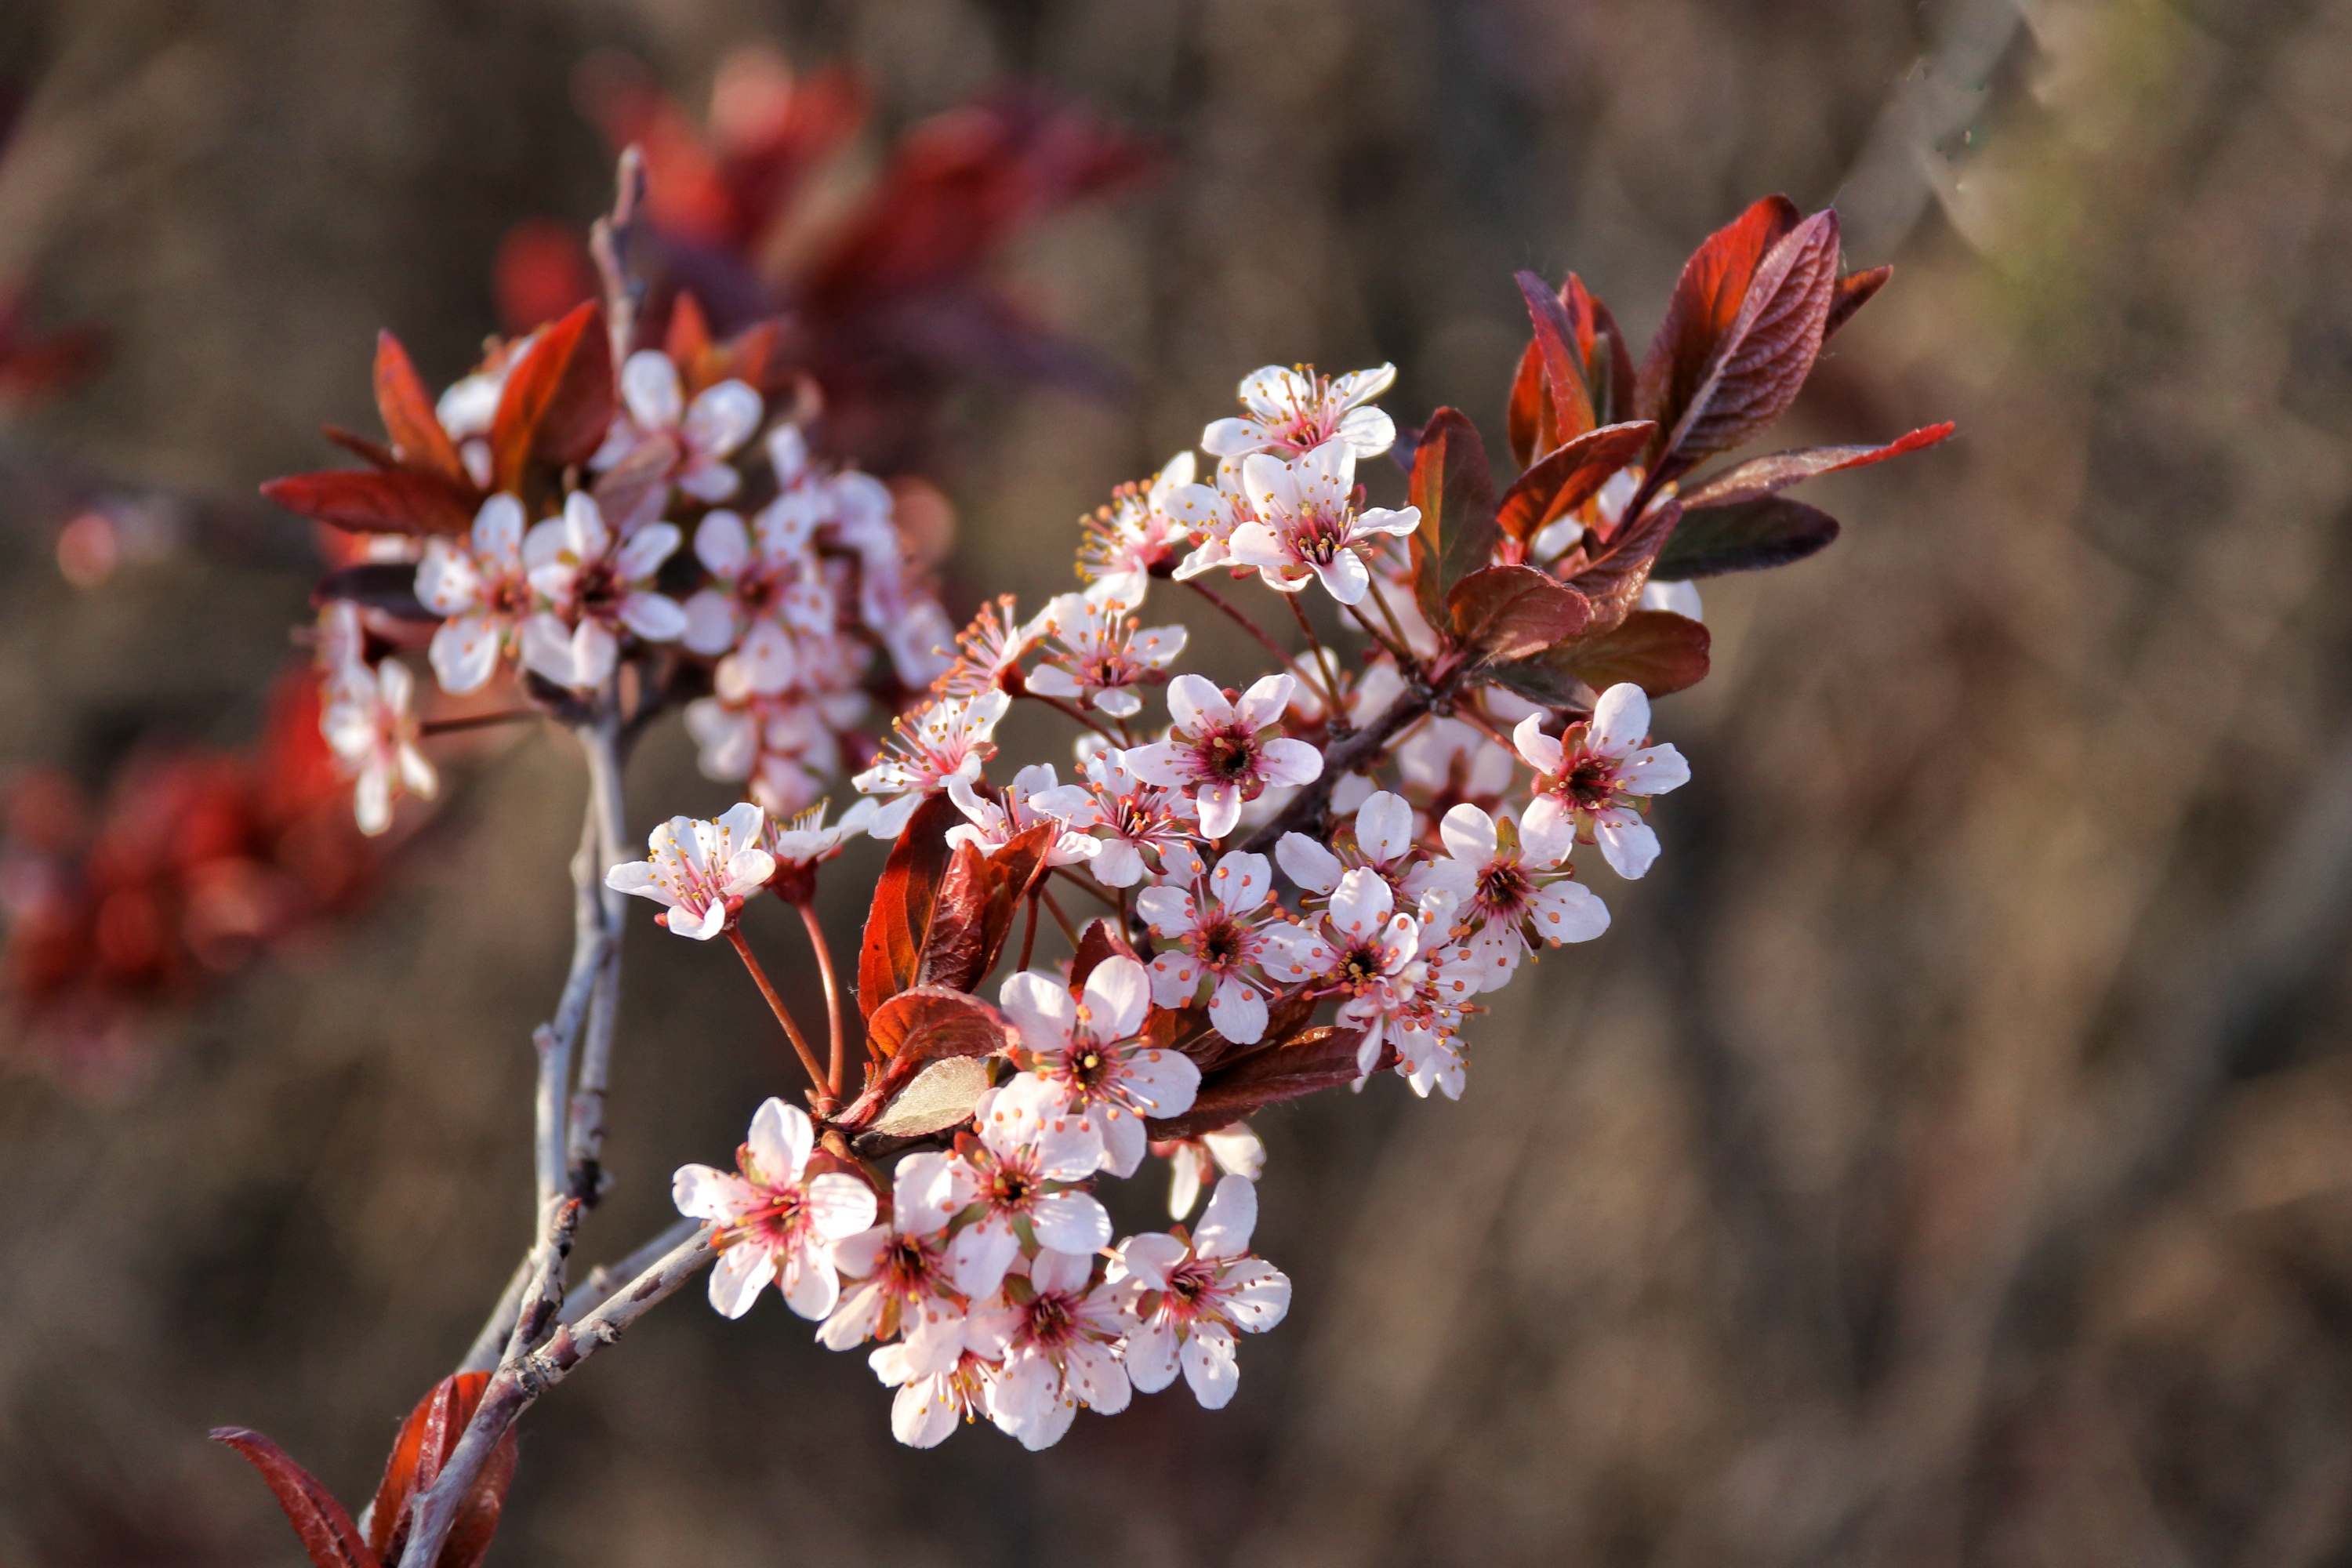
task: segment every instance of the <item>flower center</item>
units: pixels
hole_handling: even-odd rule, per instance
[[[1254,738],[1235,731],[1226,731],[1210,737],[1201,749],[1202,761],[1209,773],[1219,782],[1238,783],[1250,779],[1254,771],[1256,749]]]
[[[1220,970],[1231,967],[1241,957],[1242,933],[1230,920],[1220,919],[1197,933],[1197,955],[1206,966]]]
[[[1515,910],[1523,902],[1529,889],[1528,879],[1515,862],[1498,861],[1488,867],[1479,879],[1477,898],[1481,905],[1491,911],[1505,912]]]
[[[1588,810],[1597,810],[1608,805],[1615,791],[1615,769],[1602,759],[1588,757],[1578,762],[1562,783],[1562,790],[1579,805]]]
[[[883,1266],[892,1289],[901,1296],[916,1294],[929,1288],[933,1271],[931,1260],[918,1238],[910,1236],[894,1236],[887,1245],[884,1254]]]
[[[1073,1337],[1076,1321],[1066,1301],[1058,1295],[1040,1295],[1029,1307],[1027,1328],[1032,1338],[1045,1345],[1057,1345]]]

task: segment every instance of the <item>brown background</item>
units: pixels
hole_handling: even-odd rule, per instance
[[[1171,1392],[1034,1458],[985,1429],[919,1455],[891,1445],[882,1390],[772,1301],[737,1325],[682,1300],[533,1412],[497,1563],[2322,1563],[2352,1558],[2352,1080],[2341,958],[2352,916],[2352,738],[2343,521],[2352,486],[2352,6],[2342,0],[2041,0],[2029,26],[1998,3],[1479,0],[919,0],[826,5],[63,0],[0,7],[0,63],[36,94],[0,185],[0,274],[32,268],[48,316],[101,321],[115,345],[104,376],[11,433],[0,611],[0,755],[99,772],[135,731],[241,740],[304,595],[299,531],[260,523],[79,594],[49,564],[37,475],[62,466],[235,504],[262,477],[320,462],[320,420],[364,427],[372,331],[392,324],[440,379],[491,326],[488,258],[513,218],[593,213],[605,166],[565,84],[591,47],[629,47],[695,104],[725,48],[753,38],[865,67],[895,125],[1019,73],[1164,141],[1160,183],[1039,232],[1012,272],[1024,300],[1133,378],[1130,402],[972,398],[939,473],[964,510],[957,594],[1060,588],[1076,515],[1190,439],[1259,363],[1400,363],[1400,418],[1457,402],[1493,431],[1523,327],[1510,270],[1579,268],[1643,340],[1685,250],[1758,193],[1841,205],[1853,263],[1900,262],[1898,280],[1839,342],[1785,435],[1859,440],[1949,416],[1964,434],[1937,454],[1816,487],[1849,536],[1816,563],[1709,589],[1717,674],[1658,715],[1697,773],[1657,814],[1667,853],[1638,888],[1598,877],[1620,918],[1604,941],[1550,957],[1482,1021],[1465,1101],[1423,1105],[1391,1083],[1270,1116],[1262,1245],[1297,1281],[1291,1321],[1244,1347],[1241,1398],[1217,1415]],[[291,1563],[267,1494],[205,1427],[259,1426],[358,1500],[403,1409],[459,1352],[524,1239],[529,1035],[561,975],[580,776],[557,739],[484,752],[373,911],[172,1026],[143,1074],[101,1098],[0,1079],[0,1563]],[[640,927],[632,943],[613,1161],[624,1181],[585,1245],[608,1257],[658,1224],[672,1165],[722,1155],[780,1074],[755,997],[723,959]],[[632,770],[633,819],[723,805],[673,729]],[[799,980],[793,933],[769,917],[752,933]],[[870,857],[835,878],[845,932]]]

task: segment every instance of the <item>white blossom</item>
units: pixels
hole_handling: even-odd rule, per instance
[[[1296,456],[1337,439],[1355,457],[1370,458],[1385,454],[1395,442],[1394,426],[1388,415],[1369,404],[1394,384],[1396,368],[1387,363],[1329,379],[1316,375],[1307,368],[1263,367],[1242,381],[1238,393],[1247,415],[1212,422],[1202,434],[1201,447],[1220,458],[1269,451]]]
[[[765,1285],[773,1280],[794,1313],[816,1321],[832,1312],[839,1295],[831,1244],[871,1227],[877,1212],[876,1194],[864,1180],[841,1171],[804,1176],[815,1137],[807,1114],[772,1097],[761,1104],[738,1158],[739,1173],[726,1173],[700,1163],[681,1166],[673,1178],[673,1199],[681,1215],[714,1222],[719,1254],[708,1284],[713,1308],[728,1318],[742,1317]]]
[[[1448,855],[1417,869],[1408,886],[1441,889],[1452,899],[1488,991],[1500,989],[1512,976],[1521,957],[1543,944],[1590,941],[1605,931],[1611,916],[1601,900],[1572,879],[1566,862],[1574,843],[1572,826],[1558,813],[1514,826],[1466,803],[1454,806],[1440,822],[1440,832]]]
[[[1125,1356],[1125,1368],[1136,1391],[1152,1394],[1170,1385],[1180,1369],[1203,1408],[1223,1408],[1237,1390],[1236,1331],[1262,1332],[1276,1325],[1286,1313],[1292,1290],[1286,1275],[1247,1251],[1256,1218],[1256,1191],[1247,1179],[1230,1174],[1219,1182],[1197,1231],[1189,1242],[1179,1235],[1149,1233],[1122,1241],[1108,1278],[1129,1321]]]
[[[1648,797],[1675,790],[1690,779],[1689,765],[1672,744],[1647,746],[1651,708],[1640,687],[1621,682],[1601,694],[1589,724],[1572,727],[1559,740],[1542,734],[1540,716],[1531,715],[1520,722],[1512,737],[1521,756],[1537,773],[1536,794],[1524,820],[1529,831],[1548,830],[1555,822],[1569,825],[1580,842],[1598,842],[1604,858],[1621,876],[1638,879],[1652,866],[1659,851],[1657,837],[1642,819]]]
[[[651,578],[681,542],[677,528],[667,522],[649,523],[625,541],[614,538],[592,496],[577,490],[567,498],[563,516],[536,524],[524,538],[523,557],[531,587],[547,604],[525,624],[521,642],[525,665],[553,683],[577,689],[599,688],[613,672],[624,632],[652,642],[674,640],[685,630],[685,615],[676,602],[650,589]]]
[[[1001,1367],[987,1390],[988,1413],[997,1426],[1034,1452],[1051,1446],[1065,1435],[1081,1404],[1107,1416],[1127,1408],[1132,1390],[1118,1352],[1127,1318],[1112,1286],[1093,1284],[1093,1247],[1076,1253],[1047,1245],[1040,1249],[1024,1274],[1007,1280],[1004,1297],[975,1316],[974,1333],[1003,1346]]]
[[[898,837],[923,798],[945,789],[950,779],[975,779],[988,757],[994,755],[993,731],[1010,707],[1010,695],[998,689],[967,699],[941,699],[915,715],[894,721],[892,740],[868,768],[850,781],[858,791],[886,798],[887,804],[869,824],[870,836],[890,841]]]
[[[1187,673],[1171,681],[1167,697],[1173,727],[1170,739],[1125,752],[1127,770],[1146,782],[1181,790],[1195,802],[1203,837],[1222,838],[1238,825],[1242,805],[1269,786],[1304,784],[1318,777],[1323,763],[1319,751],[1305,742],[1283,737],[1265,738],[1264,732],[1279,723],[1296,679],[1286,673],[1264,677],[1234,702],[1204,679]]]
[[[1318,580],[1339,604],[1353,606],[1364,598],[1371,582],[1362,548],[1383,537],[1410,535],[1420,524],[1417,508],[1356,510],[1351,502],[1355,456],[1344,442],[1333,439],[1293,462],[1259,452],[1244,458],[1243,481],[1256,520],[1238,526],[1231,535],[1227,554],[1234,565],[1257,567],[1265,584],[1286,593],[1299,593],[1310,580]]]
[[[502,658],[516,652],[522,625],[531,609],[533,593],[522,561],[526,515],[518,498],[500,492],[488,497],[478,509],[467,541],[436,535],[425,542],[414,588],[423,607],[445,618],[431,640],[428,658],[442,689],[454,695],[476,691],[491,679]]]
[[[1136,907],[1161,947],[1150,965],[1152,1001],[1165,1008],[1194,1005],[1204,983],[1210,989],[1208,1015],[1218,1034],[1236,1044],[1254,1044],[1264,1037],[1269,1018],[1266,994],[1276,988],[1261,967],[1283,950],[1278,933],[1289,928],[1278,904],[1266,909],[1272,894],[1272,870],[1264,855],[1236,852],[1223,856],[1212,873],[1187,846],[1167,850],[1165,879],[1139,893]]]
[[[623,405],[604,445],[589,462],[598,471],[614,467],[647,439],[664,435],[677,441],[680,455],[672,477],[678,489],[700,500],[714,503],[730,500],[740,487],[740,475],[725,461],[756,431],[763,412],[762,398],[740,379],[721,380],[686,401],[677,366],[665,352],[649,349],[632,353],[622,366],[620,381]]]
[[[1026,689],[1042,696],[1087,703],[1117,719],[1131,718],[1144,704],[1134,688],[1157,680],[1184,648],[1188,633],[1181,624],[1140,630],[1136,620],[1126,614],[1133,605],[1119,599],[1066,594],[1050,602],[1045,616],[1049,634],[1058,645],[1025,679]]]
[[[1138,1038],[1150,1005],[1150,977],[1139,961],[1121,955],[1104,960],[1087,975],[1081,1001],[1058,977],[1028,971],[1010,976],[1000,990],[1000,1006],[1017,1029],[1027,1068],[1002,1089],[996,1105],[1009,1114],[1026,1115],[1042,1126],[1066,1115],[1083,1119],[1102,1142],[1102,1167],[1123,1178],[1133,1173],[1149,1145],[1144,1119],[1176,1117],[1191,1108],[1200,1080],[1199,1068],[1181,1053],[1145,1045]]]
[[[419,729],[411,710],[415,679],[404,664],[387,658],[372,673],[363,662],[348,667],[331,679],[327,701],[320,713],[320,731],[344,777],[355,780],[354,816],[362,834],[382,835],[391,825],[393,802],[404,792],[429,800],[437,793],[437,771],[418,748]]]
[[[651,831],[648,860],[615,865],[606,872],[605,885],[616,890],[646,898],[665,906],[656,921],[677,934],[706,942],[727,929],[746,900],[758,892],[776,869],[773,858],[760,844],[769,824],[765,813],[756,805],[745,801],[712,821],[676,816]]]

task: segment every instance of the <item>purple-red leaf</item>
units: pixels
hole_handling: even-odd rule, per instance
[[[877,1006],[868,1023],[868,1037],[878,1053],[892,1059],[893,1072],[904,1065],[908,1072],[924,1061],[950,1056],[984,1056],[1003,1047],[1009,1038],[1008,1027],[995,1008],[977,996],[941,985],[928,984],[908,989]]]
[[[1528,658],[1581,631],[1592,614],[1583,595],[1535,567],[1516,564],[1488,567],[1462,579],[1447,595],[1454,631],[1465,645],[1488,659]]]
[[[1679,473],[1711,453],[1741,445],[1777,420],[1797,395],[1817,356],[1837,279],[1839,229],[1834,211],[1823,211],[1801,222],[1774,247],[1755,271],[1738,314],[1721,338],[1707,367],[1662,447],[1661,470]]]
[[[1082,929],[1073,962],[1070,984],[1074,989],[1082,989],[1087,979],[1102,962],[1113,956],[1137,957],[1132,946],[1108,919],[1096,918]]]
[[[1534,345],[1539,354],[1548,399],[1549,430],[1542,429],[1535,449],[1539,452],[1591,430],[1597,423],[1588,385],[1586,360],[1590,336],[1580,334],[1563,300],[1533,272],[1521,270],[1516,277],[1529,310],[1534,332]]]
[[[1826,473],[1868,466],[1937,444],[1954,434],[1955,424],[1945,422],[1913,431],[1883,446],[1853,445],[1795,449],[1747,460],[1715,475],[1681,497],[1686,511],[1733,505],[1767,496],[1795,483]]]
[[[469,492],[438,475],[410,469],[378,470],[331,470],[291,476],[267,482],[259,488],[266,497],[299,514],[352,531],[426,535],[465,533],[472,525],[474,510]]]
[[[1611,477],[1640,456],[1655,435],[1656,426],[1643,420],[1592,429],[1564,444],[1521,474],[1502,497],[1496,511],[1499,532],[1524,544],[1542,527],[1590,500]]]
[[[1740,217],[1708,237],[1684,266],[1658,332],[1636,378],[1634,414],[1671,431],[1679,422],[1701,384],[1722,340],[1738,315],[1751,282],[1766,256],[1800,221],[1799,210],[1785,196],[1772,195],[1754,203]]]
[[[1191,1138],[1224,1127],[1265,1107],[1353,1082],[1358,1078],[1356,1055],[1362,1037],[1360,1029],[1326,1026],[1290,1036],[1276,1046],[1258,1048],[1234,1058],[1205,1073],[1192,1107],[1181,1116],[1147,1121],[1149,1135],[1155,1140]],[[1393,1067],[1397,1058],[1393,1047],[1384,1046],[1374,1072]]]
[[[520,494],[528,466],[535,459],[558,467],[586,461],[606,437],[616,404],[614,366],[600,305],[590,300],[543,330],[522,360],[508,375],[493,421],[490,444],[497,489]]]
[[[403,346],[389,330],[380,332],[373,373],[374,395],[393,450],[404,465],[433,472],[459,484],[469,480],[456,447],[440,422],[433,400]]]
[[[396,1564],[406,1544],[414,1498],[433,1486],[473,1416],[490,1378],[487,1373],[462,1373],[446,1377],[422,1399],[404,1421],[390,1456],[370,1514],[369,1545],[382,1562]],[[469,1489],[438,1560],[438,1568],[473,1568],[489,1545],[516,1464],[515,1437],[511,1429],[503,1435]]]
[[[1557,707],[1589,703],[1594,694],[1622,681],[1635,684],[1652,697],[1661,697],[1694,685],[1708,673],[1710,637],[1704,625],[1665,611],[1636,610],[1611,630],[1564,644],[1534,659],[1496,667],[1489,674],[1511,689],[1536,701]]]
[[[943,879],[924,940],[916,974],[918,984],[940,984],[965,991],[980,984],[993,968],[1022,902],[1044,871],[1045,860],[1063,828],[1050,820],[1031,826],[987,856],[969,842],[958,847]]]
[[[378,1568],[379,1560],[362,1538],[348,1513],[331,1493],[272,1440],[250,1429],[225,1426],[211,1430],[210,1437],[236,1450],[252,1463],[268,1485],[316,1568]]]
[[[1421,510],[1418,529],[1412,538],[1415,594],[1431,626],[1443,626],[1445,594],[1462,578],[1489,563],[1497,537],[1493,481],[1482,443],[1473,424],[1455,409],[1440,408],[1423,429],[1415,454],[1410,486],[1411,502]]]
[[[857,988],[861,1015],[870,1019],[877,1006],[915,984],[924,942],[939,891],[951,858],[944,834],[963,817],[945,795],[934,795],[919,805],[891,850],[876,890],[862,938]]]
[[[1765,496],[1730,505],[1687,510],[1653,566],[1651,575],[1660,581],[1678,581],[1779,566],[1805,558],[1836,540],[1841,525],[1825,512],[1783,497]]]
[[[1835,332],[1890,279],[1893,268],[1884,265],[1877,268],[1847,275],[1839,279],[1823,330],[1824,339]]]
[[[1668,500],[1654,504],[1637,520],[1621,529],[1607,549],[1571,578],[1569,584],[1590,602],[1591,616],[1585,627],[1587,635],[1606,631],[1623,620],[1637,602],[1658,555],[1675,531],[1682,510],[1678,502]]]

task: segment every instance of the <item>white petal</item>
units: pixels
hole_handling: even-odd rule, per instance
[[[1043,1246],[1061,1253],[1078,1255],[1081,1266],[1079,1284],[1083,1285],[1086,1258],[1109,1243],[1112,1232],[1108,1213],[1097,1200],[1084,1192],[1064,1192],[1039,1198],[1033,1211],[1032,1219],[1036,1237]],[[1038,1283],[1040,1289],[1050,1289],[1040,1278]]]
[[[1608,688],[1596,703],[1587,742],[1594,750],[1615,759],[1630,755],[1650,733],[1651,713],[1647,696],[1638,685],[1624,681]]]
[[[1402,796],[1381,790],[1369,796],[1359,808],[1354,821],[1358,847],[1373,864],[1386,865],[1408,853],[1412,844],[1412,810]]]
[[[502,625],[488,616],[469,613],[446,621],[435,632],[427,656],[441,689],[454,696],[476,691],[491,679],[498,666],[502,638]]]
[[[1264,856],[1253,853],[1236,852],[1223,856],[1209,881],[1223,908],[1229,913],[1237,916],[1248,914],[1265,902],[1272,889],[1272,870]]]
[[[1148,1394],[1160,1392],[1174,1382],[1178,1370],[1178,1344],[1173,1330],[1163,1321],[1155,1320],[1130,1331],[1125,1347],[1124,1366],[1135,1390]]]
[[[1190,1058],[1180,1052],[1154,1047],[1131,1054],[1125,1061],[1120,1087],[1154,1117],[1166,1118],[1180,1115],[1190,1109],[1199,1088],[1200,1069]],[[1119,1174],[1131,1173],[1132,1165]]]
[[[677,370],[667,354],[656,350],[642,350],[630,355],[624,364],[621,380],[624,399],[634,420],[643,430],[667,429],[676,426],[681,415],[683,400]]]
[[[1238,1262],[1223,1271],[1221,1282],[1229,1293],[1228,1303],[1238,1326],[1249,1331],[1263,1332],[1277,1325],[1286,1314],[1291,1300],[1292,1286],[1286,1276],[1269,1263],[1255,1258]]]
[[[879,1206],[876,1193],[864,1179],[845,1172],[825,1172],[810,1180],[804,1192],[814,1229],[820,1237],[836,1242],[862,1234],[873,1226]]]
[[[1328,893],[1336,886],[1345,868],[1335,854],[1320,843],[1295,832],[1286,833],[1276,845],[1276,857],[1286,875],[1298,887],[1310,892]]]
[[[1632,794],[1654,795],[1667,793],[1687,783],[1692,773],[1688,763],[1675,746],[1666,744],[1646,748],[1635,753],[1620,771],[1620,787]]]
[[[839,1281],[827,1247],[805,1243],[786,1258],[781,1286],[788,1306],[795,1314],[809,1321],[822,1321],[833,1310],[839,1299]]]
[[[1277,738],[1263,742],[1260,776],[1270,784],[1291,785],[1308,784],[1320,775],[1323,757],[1318,750],[1307,742],[1286,738]]]
[[[1496,826],[1488,814],[1473,804],[1464,803],[1453,806],[1440,822],[1440,837],[1452,858],[1480,870],[1496,859],[1500,850]]]
[[[1221,980],[1213,995],[1208,1009],[1211,1021],[1219,1035],[1237,1045],[1255,1044],[1263,1038],[1268,1023],[1268,1007],[1264,996],[1237,976],[1229,974]]]
[[[750,533],[742,518],[733,510],[719,510],[709,512],[698,526],[695,537],[695,553],[705,567],[722,578],[732,579],[751,557]]]
[[[1203,1409],[1219,1409],[1230,1403],[1239,1386],[1235,1341],[1223,1330],[1211,1325],[1197,1325],[1185,1342],[1180,1355],[1186,1381]]]
[[[1611,919],[1604,902],[1580,883],[1565,880],[1538,890],[1529,901],[1536,931],[1550,943],[1578,942],[1593,939],[1607,930]]]
[[[1280,722],[1297,684],[1297,678],[1287,673],[1276,673],[1261,678],[1244,692],[1235,709],[1235,716],[1241,728],[1255,732]],[[1283,783],[1307,782],[1304,780],[1281,779]]]
[[[1024,1046],[1031,1050],[1043,1052],[1068,1044],[1076,1023],[1076,1001],[1058,977],[1034,972],[1021,972],[1006,978],[1000,990],[1000,1005],[1021,1036]]]
[[[1660,843],[1654,830],[1628,812],[1603,813],[1595,823],[1595,837],[1605,859],[1622,876],[1631,880],[1643,877],[1660,853]]]
[[[1513,731],[1513,742],[1522,759],[1539,774],[1553,776],[1559,773],[1562,762],[1562,752],[1559,740],[1541,732],[1542,714],[1530,714],[1522,720]]]
[[[1316,575],[1335,601],[1343,605],[1352,605],[1360,602],[1368,592],[1370,574],[1362,560],[1351,550],[1342,550],[1328,562],[1317,563],[1313,568]]]
[[[715,458],[726,458],[748,440],[759,424],[764,407],[760,395],[742,381],[730,378],[709,387],[696,396],[685,414],[681,433],[688,447],[697,452]]]
[[[638,582],[650,577],[676,552],[681,542],[681,532],[673,523],[656,521],[641,527],[623,543],[614,557],[614,568],[623,581]]]
[[[712,1268],[709,1285],[709,1298],[713,1308],[728,1319],[740,1318],[749,1310],[758,1294],[774,1277],[773,1258],[766,1247],[750,1243],[740,1243],[724,1250]]]
[[[763,1179],[776,1185],[797,1182],[814,1143],[813,1125],[806,1113],[772,1096],[761,1105],[751,1123],[748,1142]],[[866,1228],[861,1224],[844,1235]]]
[[[1370,868],[1358,868],[1346,872],[1331,897],[1328,914],[1333,929],[1360,941],[1388,921],[1394,907],[1393,892],[1384,879]]]
[[[1202,787],[1196,797],[1201,832],[1204,837],[1213,840],[1224,838],[1239,823],[1242,803],[1239,786],[1232,784],[1214,784]]]
[[[681,1215],[731,1224],[759,1201],[750,1186],[737,1175],[696,1163],[678,1167],[673,1177],[672,1199]]]
[[[1147,1152],[1149,1140],[1141,1118],[1131,1112],[1097,1103],[1087,1117],[1102,1139],[1104,1149],[1102,1168],[1122,1179],[1131,1176]],[[1188,1107],[1192,1097],[1188,1092],[1183,1099]],[[1164,1111],[1160,1114],[1176,1114],[1181,1112]]]
[[[686,623],[680,639],[688,649],[706,657],[717,657],[733,650],[740,632],[733,596],[712,589],[704,589],[692,595],[682,606]]]
[[[1220,690],[1203,677],[1188,673],[1172,678],[1166,691],[1169,710],[1176,729],[1181,733],[1194,734],[1208,727],[1232,723],[1234,710]],[[1149,782],[1161,782],[1146,773],[1138,773]],[[1145,747],[1138,750],[1149,752],[1158,748]]]
[[[994,1292],[1010,1266],[1020,1251],[1020,1243],[1008,1220],[992,1215],[960,1233],[949,1247],[948,1268],[956,1288],[977,1301]]]
[[[1247,1252],[1257,1218],[1257,1194],[1254,1183],[1237,1174],[1221,1177],[1193,1238],[1195,1254],[1203,1258],[1236,1258]]]

